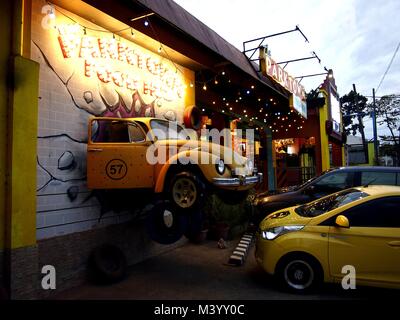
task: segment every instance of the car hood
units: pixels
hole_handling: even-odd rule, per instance
[[[241,167],[245,166],[248,162],[247,158],[242,156],[238,153],[230,148],[213,143],[204,141],[196,140],[159,140],[155,143],[160,147],[164,146],[169,147],[177,147],[178,151],[187,151],[195,149],[199,149],[202,151],[208,152],[221,159],[227,164],[232,167]]]
[[[289,207],[294,201],[295,203],[297,199],[299,195],[300,194],[296,191],[288,191],[290,192],[286,192],[275,194],[270,195],[262,194],[257,195],[255,199],[255,205],[262,205],[260,206],[266,205],[274,203],[287,202]]]
[[[306,225],[313,219],[308,217],[303,217],[297,214],[295,210],[298,206],[291,207],[280,210],[268,215],[266,218],[264,218],[260,224],[260,230],[264,230],[276,227],[290,225]]]

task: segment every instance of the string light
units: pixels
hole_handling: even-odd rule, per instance
[[[50,9],[49,18],[54,20],[56,17],[55,15],[53,6],[49,6],[52,7]]]
[[[205,92],[207,89],[207,87],[205,83],[204,82],[203,89]]]

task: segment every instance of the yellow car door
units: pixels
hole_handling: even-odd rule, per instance
[[[345,228],[331,225],[329,232],[329,263],[331,276],[340,279],[345,275],[341,272],[343,267],[349,265],[355,268],[357,281],[369,284],[391,284],[400,287],[400,197],[384,197],[377,199],[373,199],[367,202],[346,210],[340,213],[349,219],[349,228]]]
[[[148,188],[152,188],[154,185],[153,177],[155,168],[146,161],[146,153],[150,143],[146,138],[144,133],[140,126],[134,122],[122,119],[100,119],[98,120],[92,120],[92,128],[89,132],[91,138],[88,144],[87,151],[87,173],[88,187],[92,189],[107,189]]]

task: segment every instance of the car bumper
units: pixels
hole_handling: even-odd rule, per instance
[[[283,248],[274,241],[266,240],[262,239],[260,232],[256,232],[255,253],[255,258],[258,265],[262,268],[268,273],[272,275],[274,274],[276,265],[280,258],[283,256],[284,252]]]
[[[214,178],[213,180],[213,184],[217,186],[235,187],[251,185],[261,182],[262,182],[263,177],[263,173],[259,173],[253,176],[248,176],[244,177],[244,176],[239,177],[227,178]]]

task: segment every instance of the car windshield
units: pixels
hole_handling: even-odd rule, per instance
[[[336,193],[304,205],[300,206],[295,209],[296,213],[301,216],[308,217],[315,217],[342,206],[357,200],[367,197],[368,195],[367,193],[360,191],[356,189],[349,189],[344,191]]]
[[[151,128],[154,136],[159,140],[186,140],[190,139],[190,138],[186,130],[180,125],[176,123],[167,121],[159,120],[152,120],[150,123]]]
[[[291,191],[296,191],[301,189],[307,186],[312,182],[318,178],[326,174],[327,173],[333,171],[331,170],[327,170],[323,172],[319,175],[313,177],[302,184],[294,187]]]

